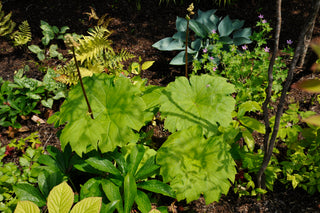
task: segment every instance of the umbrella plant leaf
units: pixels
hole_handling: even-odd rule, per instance
[[[207,139],[203,136],[201,127],[197,126],[194,126],[187,129],[174,133],[168,137],[168,139],[157,152],[157,162],[160,166],[160,174],[162,175],[164,182],[170,182],[170,186],[176,193],[177,199],[178,201],[186,199],[188,203],[199,198],[202,193],[207,204],[219,200],[221,194],[227,194],[230,186],[230,181],[233,182],[236,173],[235,164],[229,151],[229,146],[227,141],[225,141],[223,135],[211,137]]]
[[[195,125],[200,125],[203,129],[205,134],[211,132],[209,135],[216,132],[219,125],[227,127],[232,120],[231,112],[234,110],[235,100],[229,95],[235,91],[234,86],[226,81],[226,79],[221,77],[214,77],[209,75],[195,76],[190,76],[190,80],[184,77],[178,77],[175,82],[169,84],[160,97],[160,103],[162,103],[160,110],[162,116],[166,117],[165,122],[165,128],[172,132],[185,129]]]
[[[87,77],[82,80],[93,112],[93,120],[87,112],[88,110],[86,102],[83,96],[80,84],[76,85],[69,93],[68,97],[61,107],[61,123],[68,122],[63,130],[60,138],[63,149],[69,143],[74,151],[81,156],[81,154],[89,151],[98,147],[103,152],[113,151],[115,147],[124,145],[129,142],[136,142],[138,137],[132,130],[138,131],[144,124],[144,117],[143,113],[146,107],[143,99],[139,96],[140,92],[138,88],[133,85],[128,78],[119,78],[109,77],[104,74],[93,75],[92,77]]]

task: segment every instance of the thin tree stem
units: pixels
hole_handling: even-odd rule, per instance
[[[80,82],[80,83],[82,90],[83,94],[85,98],[86,104],[87,102],[88,111],[92,119],[94,119],[91,107],[88,99],[87,96],[82,80],[82,79],[79,67],[76,57],[74,47],[72,47],[73,56],[75,61],[75,63],[77,70]]]
[[[262,106],[263,110],[265,126],[265,130],[264,143],[263,141],[264,147],[264,151],[265,151],[263,163],[268,158],[266,158],[269,154],[268,149],[269,151],[269,143],[268,143],[271,130],[269,120],[269,114],[268,105],[271,99],[272,92],[273,78],[273,68],[278,50],[279,46],[279,42],[281,27],[281,19],[282,21],[281,12],[281,0],[277,0],[277,23],[275,35],[275,41],[274,48],[271,60],[270,61],[268,71],[268,86],[266,89],[266,98]],[[259,172],[257,176],[257,182],[258,188],[265,187],[264,181],[262,181],[262,175],[264,174],[265,168],[261,167]]]
[[[317,0],[312,13],[310,17],[308,24],[307,22],[301,33],[299,37],[299,41],[297,47],[295,51],[293,60],[291,62],[285,84],[282,90],[277,109],[275,120],[275,122],[270,140],[268,143],[267,148],[265,148],[265,153],[262,165],[258,173],[257,178],[257,184],[260,189],[262,185],[266,184],[261,182],[262,178],[263,175],[270,161],[273,151],[274,146],[277,136],[279,130],[280,120],[281,117],[283,113],[283,110],[287,93],[290,87],[291,83],[293,79],[293,75],[298,61],[303,49],[305,45],[305,35],[307,34],[311,27],[313,22],[317,16],[320,6],[320,0]]]

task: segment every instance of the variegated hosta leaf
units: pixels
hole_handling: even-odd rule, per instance
[[[69,143],[74,151],[80,155],[90,150],[99,148],[102,152],[113,151],[116,146],[122,146],[130,142],[136,142],[138,137],[132,130],[139,130],[144,124],[144,116],[145,104],[142,98],[139,97],[140,91],[126,78],[117,78],[111,77],[105,74],[94,74],[92,77],[83,79],[84,86],[93,112],[94,120],[92,120],[88,114],[88,108],[84,98],[80,84],[76,85],[69,93],[68,97],[61,107],[61,123],[68,122],[63,130],[60,138],[62,147]]]
[[[192,127],[175,133],[173,133],[157,152],[157,162],[160,166],[160,174],[163,176],[164,182],[170,182],[170,186],[176,193],[177,199],[179,200],[187,199],[188,203],[199,198],[201,194],[203,194],[207,204],[219,200],[221,194],[227,194],[230,186],[230,181],[233,182],[236,174],[235,164],[229,151],[229,146],[227,141],[225,141],[223,135],[210,137],[206,140],[203,136],[201,127],[197,126]]]
[[[175,82],[170,83],[167,88],[163,91],[163,95],[160,98],[161,108],[160,106],[161,115],[166,117],[165,126],[169,131],[174,132],[178,130],[182,130],[194,125],[200,125],[203,129],[205,134],[211,135],[216,132],[219,125],[224,126],[228,126],[232,120],[231,112],[234,110],[235,100],[229,95],[235,91],[234,86],[226,81],[226,79],[221,77],[216,77],[208,75],[204,75],[200,76],[191,76],[190,81],[184,77],[180,77],[175,80]]]

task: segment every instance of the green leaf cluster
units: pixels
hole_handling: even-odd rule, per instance
[[[37,177],[39,174],[37,169],[40,165],[38,162],[39,157],[43,154],[43,148],[38,148],[33,145],[41,143],[39,139],[37,134],[34,133],[29,136],[18,141],[14,140],[10,142],[8,146],[0,148],[0,158],[1,160],[11,155],[13,151],[18,154],[18,165],[12,162],[6,163],[0,162],[0,211],[6,213],[12,213],[18,201],[13,187],[20,183],[26,182],[35,184],[37,181]],[[12,146],[15,150],[10,150]]]
[[[18,121],[20,116],[27,116],[33,113],[41,113],[36,108],[40,102],[45,107],[51,108],[54,100],[57,100],[65,97],[66,93],[66,86],[61,83],[55,82],[53,78],[58,75],[52,69],[48,68],[47,72],[42,81],[31,78],[29,78],[23,75],[30,69],[27,65],[25,68],[18,70],[14,77],[14,81],[5,81],[0,78],[0,116],[1,114],[0,125],[6,127],[11,126],[15,128],[20,128],[21,126]]]
[[[47,204],[48,212],[59,212],[82,213],[90,212],[95,213],[100,213],[102,198],[100,197],[93,197],[87,198],[82,200],[73,206],[74,201],[74,194],[70,186],[65,182],[63,182],[52,189],[48,197]],[[38,207],[36,203],[29,201],[19,201],[16,208],[14,212],[17,213],[22,213],[26,212],[33,213],[40,213],[40,209]],[[71,209],[72,206],[74,207]]]

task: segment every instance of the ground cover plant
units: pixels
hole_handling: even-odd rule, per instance
[[[4,162],[17,150],[22,150],[23,156],[20,161],[23,170],[4,170],[9,180],[17,174],[24,174],[25,179],[12,182],[4,187],[8,192],[2,200],[6,212],[21,211],[25,208],[52,210],[52,194],[59,186],[75,195],[74,203],[78,202],[82,204],[90,197],[96,197],[101,203],[96,203],[96,211],[107,212],[130,212],[134,210],[142,212],[158,211],[165,212],[170,211],[174,212],[176,203],[190,204],[201,197],[209,204],[230,193],[231,188],[236,197],[256,196],[262,199],[274,190],[275,185],[280,182],[286,187],[301,188],[314,195],[319,194],[318,157],[318,127],[302,123],[300,119],[306,120],[315,113],[311,111],[301,111],[298,103],[289,102],[283,116],[273,116],[271,110],[281,108],[272,103],[281,102],[281,92],[286,85],[282,83],[287,77],[287,63],[295,60],[291,39],[287,43],[287,56],[275,57],[266,38],[273,31],[263,14],[257,14],[257,28],[252,31],[245,27],[247,42],[237,46],[221,38],[222,29],[230,23],[243,23],[224,18],[216,27],[219,31],[207,30],[204,43],[198,42],[200,46],[195,57],[190,59],[193,69],[186,63],[186,72],[165,86],[150,85],[138,73],[151,66],[153,62],[143,66],[140,60],[125,67],[120,60],[113,63],[117,53],[111,46],[111,32],[106,27],[98,26],[88,31],[89,35],[67,36],[64,41],[72,57],[65,68],[64,60],[58,62],[61,67],[47,68],[43,82],[48,81],[48,88],[39,80],[24,77],[24,70],[17,72],[18,80],[36,82],[45,92],[41,92],[33,109],[38,110],[40,105],[51,107],[55,96],[62,91],[56,85],[69,84],[67,93],[58,98],[66,98],[47,122],[60,129],[58,136],[61,149],[46,145],[41,156],[35,155],[38,143],[34,136],[21,141],[12,140],[10,144],[1,149]],[[257,136],[267,135],[270,125],[271,133],[275,132],[277,146],[269,152],[263,141],[257,141]],[[161,143],[154,141],[153,131],[146,131],[146,127],[154,127],[160,123],[169,134]],[[201,23],[190,20],[190,29],[197,25],[200,29],[206,19],[214,20],[215,15],[212,10],[204,11],[199,10]],[[188,34],[188,17],[176,19],[184,29],[179,35]],[[27,96],[32,96],[34,89],[23,84],[21,88]],[[188,50],[181,57],[182,62],[189,50],[187,38],[181,40],[180,45]],[[269,89],[271,72],[274,76],[275,81],[271,96]],[[268,125],[262,118],[263,112],[268,115]],[[15,163],[4,163],[5,168],[13,167]],[[263,100],[268,100],[267,104],[271,103],[267,112]],[[70,201],[66,209],[70,210],[74,201]],[[190,7],[185,13],[191,14],[194,10]],[[3,85],[15,84],[8,81],[3,81]],[[28,141],[29,148],[24,148],[24,141]],[[263,181],[259,182],[259,174],[263,174]],[[55,193],[57,199],[64,195]],[[274,64],[269,65],[270,56]],[[72,187],[71,192],[65,181]],[[38,62],[45,65],[49,61]],[[31,113],[41,114],[37,110]],[[266,162],[267,167],[261,170]]]

